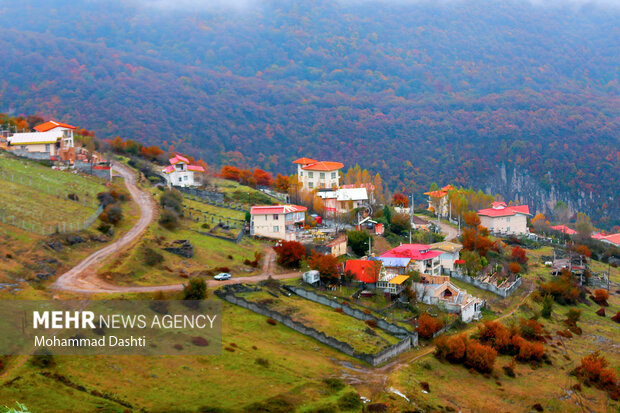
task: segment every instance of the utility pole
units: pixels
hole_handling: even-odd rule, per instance
[[[416,227],[414,221],[414,197],[413,193],[411,193],[410,210],[410,224],[412,229],[416,229]],[[410,238],[411,238],[411,234],[410,233]],[[410,244],[411,242],[411,240],[410,239]]]

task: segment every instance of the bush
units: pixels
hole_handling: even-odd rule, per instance
[[[99,226],[98,225],[97,230],[103,234],[108,234],[111,228],[112,227],[110,223],[105,222],[101,222]]]
[[[180,192],[176,190],[172,189],[172,190],[167,189],[160,195],[160,203],[161,207],[165,210],[171,210],[179,214],[182,212],[183,198]]]
[[[269,367],[269,360],[268,360],[264,358],[260,358],[260,357],[255,360],[255,363],[262,367],[266,368]]]
[[[606,315],[605,309],[604,308],[600,308],[595,314],[599,315],[597,316],[605,317]]]
[[[299,268],[300,262],[304,257],[306,253],[305,247],[300,243],[296,241],[285,241],[274,247],[274,251],[276,252],[277,256],[277,261],[280,265],[291,268]]]
[[[294,404],[283,396],[276,396],[267,400],[253,403],[245,407],[244,411],[251,413],[288,413],[292,412],[296,410]]]
[[[509,377],[514,378],[516,377],[516,375],[514,371],[514,366],[511,364],[507,365],[502,367],[505,375]]]
[[[528,340],[541,340],[543,333],[543,325],[536,321],[537,320],[529,319],[530,320],[521,319],[519,324],[519,328],[521,336]]]
[[[275,326],[277,323],[274,319],[270,318],[269,317],[266,321],[268,324],[273,325]]]
[[[575,324],[579,321],[581,314],[581,310],[570,308],[567,314],[567,319],[570,323]]]
[[[470,340],[467,344],[465,366],[472,368],[482,373],[490,373],[493,369],[494,364],[498,352],[491,347],[480,343],[474,340]]]
[[[161,214],[159,220],[159,224],[166,229],[171,230],[178,228],[179,224],[179,217],[177,213],[172,210],[164,210]]]
[[[465,360],[468,340],[465,334],[461,334],[453,336],[444,336],[438,337],[435,341],[436,350],[435,351],[435,356],[439,359],[444,359],[452,363],[461,363]]]
[[[362,406],[362,402],[359,396],[356,392],[352,391],[344,394],[338,399],[338,405],[342,411],[359,410]]]
[[[145,247],[143,252],[144,258],[144,262],[149,266],[154,266],[163,262],[164,260],[164,256],[153,249],[149,247]]]
[[[618,311],[615,316],[611,317],[611,321],[612,320],[617,323],[620,323],[620,311]]]
[[[207,286],[205,280],[201,278],[197,277],[190,280],[183,288],[183,294],[184,300],[204,300],[207,296]]]
[[[580,364],[572,373],[577,376],[578,379],[587,385],[593,385],[599,389],[608,391],[612,397],[616,400],[619,392],[618,378],[615,369],[607,367],[610,363],[597,351],[582,358]]]
[[[41,368],[49,368],[55,366],[55,361],[53,356],[50,351],[46,348],[38,349],[30,359],[30,363],[34,366]]]
[[[348,231],[347,234],[348,240],[348,244],[356,255],[361,256],[365,255],[368,252],[370,235],[365,231]]]
[[[553,306],[553,298],[554,297],[549,294],[543,298],[541,314],[542,317],[547,319],[551,318]]]
[[[374,319],[369,319],[364,322],[370,327],[373,328],[377,328],[377,321]]]
[[[606,306],[608,305],[607,301],[609,297],[609,294],[607,290],[601,289],[596,289],[593,294],[594,298],[593,300],[598,304],[602,306]]]
[[[521,337],[515,335],[514,340],[514,346],[519,349],[517,356],[517,360],[526,362],[531,361],[541,361],[545,352],[543,344],[538,342],[535,343],[529,342]]]
[[[433,337],[433,334],[440,330],[444,326],[444,322],[440,319],[433,317],[426,313],[420,315],[418,322],[418,333],[421,338],[429,339]]]
[[[322,381],[331,392],[337,392],[343,389],[344,389],[345,385],[343,381],[341,379],[337,378],[327,378]]]

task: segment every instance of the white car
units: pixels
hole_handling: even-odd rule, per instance
[[[214,277],[215,280],[220,280],[220,281],[224,280],[228,280],[228,279],[232,278],[231,274],[227,273],[220,273],[215,276]]]

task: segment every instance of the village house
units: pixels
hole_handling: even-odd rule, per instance
[[[307,158],[300,158],[292,162],[297,164],[297,168],[298,182],[302,190],[308,191],[312,191],[316,189],[324,189],[339,188],[340,176],[339,170],[345,166],[339,162],[319,161]]]
[[[317,196],[323,199],[325,211],[329,215],[343,214],[353,210],[354,209],[362,207],[367,204],[369,199],[367,189],[362,187],[363,188],[341,188],[334,190],[319,190],[316,195]]]
[[[294,205],[275,205],[271,206],[254,206],[251,208],[250,235],[289,241],[293,241],[297,238],[296,234],[300,229],[304,227],[306,207]]]
[[[202,184],[202,180],[197,177],[196,173],[202,173],[206,171],[201,165],[192,165],[188,159],[181,155],[177,154],[169,160],[170,165],[163,169],[163,173],[168,185],[173,186],[185,187],[198,186]]]
[[[493,202],[491,208],[481,209],[477,213],[480,218],[481,225],[489,229],[492,233],[506,235],[514,234],[515,235],[522,235],[528,233],[527,218],[530,214],[528,205],[521,205],[509,206],[504,202]]]
[[[555,226],[550,226],[549,229],[561,232],[562,233],[569,235],[575,235],[577,232],[574,230],[564,225],[559,225]]]
[[[51,120],[35,127],[33,132],[14,133],[6,138],[7,149],[13,152],[17,155],[35,159],[53,159],[66,161],[74,159],[74,141],[73,132],[77,127],[67,124]]]
[[[445,252],[438,250],[433,250],[430,245],[422,244],[403,244],[380,255],[380,258],[409,258],[410,262],[403,272],[407,272],[411,270],[416,270],[422,274],[440,275],[441,269],[439,256]]]
[[[311,240],[307,240],[306,238],[298,240],[304,244],[309,244],[312,249],[322,254],[330,254],[337,257],[347,254],[347,248],[348,238],[346,233],[340,234],[336,234],[326,233],[319,230],[313,235]]]
[[[616,234],[607,235],[600,238],[600,241],[614,246],[616,247],[620,247],[620,233],[616,233]]]
[[[484,301],[467,293],[467,291],[460,289],[450,282],[450,276],[438,276],[422,275],[420,283],[413,283],[413,288],[416,293],[418,300],[429,305],[438,305],[446,311],[450,313],[460,314],[462,321],[467,323],[475,319],[479,319],[481,315],[481,311],[484,306]]]
[[[394,273],[389,271],[383,266],[382,261],[373,259],[367,260],[348,260],[345,265],[345,274],[351,274],[355,280],[363,284],[365,288],[376,289],[382,290],[385,293],[396,295],[400,294],[406,287],[406,282],[410,276]]]
[[[449,201],[448,192],[454,189],[453,185],[448,185],[438,190],[427,192],[423,194],[428,196],[428,210],[432,212],[441,217],[447,217],[450,212],[450,206]]]
[[[461,244],[454,243],[452,242],[444,241],[428,245],[431,249],[436,251],[440,251],[443,253],[439,257],[439,263],[441,268],[440,273],[443,274],[448,274],[452,271],[456,271],[455,264],[459,259],[459,254],[463,247]]]

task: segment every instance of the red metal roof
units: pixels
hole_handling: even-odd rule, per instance
[[[617,245],[620,245],[620,233],[615,233],[617,234],[613,234],[606,236],[605,235],[602,239],[606,241],[610,242]]]
[[[442,254],[442,251],[431,250],[429,245],[421,244],[403,244],[390,250],[381,255],[381,257],[409,258],[417,261],[430,259],[438,256]]]
[[[271,206],[253,206],[251,209],[251,215],[272,214],[283,214],[297,212],[303,212],[307,211],[307,208],[303,206],[293,205],[275,205]]]
[[[549,228],[553,230],[559,231],[568,235],[573,235],[577,233],[576,231],[564,225],[560,225],[556,226],[550,226]]]
[[[353,274],[357,280],[366,283],[373,283],[377,282],[380,274],[381,266],[382,265],[381,261],[357,260],[348,260],[345,265],[345,272],[349,271],[349,272]]]
[[[181,162],[188,164],[190,163],[188,159],[183,156],[179,154],[176,154],[175,156],[169,159],[170,164],[174,165],[175,164]]]
[[[478,211],[478,215],[490,216],[491,217],[512,216],[518,213],[526,215],[530,215],[529,209],[529,205],[506,206],[505,202],[494,202],[491,208],[482,209]]]
[[[319,161],[321,162],[317,162],[301,167],[305,170],[322,171],[331,171],[340,169],[344,167],[344,164],[337,162]]]
[[[198,165],[188,165],[187,168],[187,170],[192,171],[204,172],[205,170],[202,166]]]
[[[51,120],[49,121],[44,123],[36,126],[33,128],[38,132],[45,132],[53,129],[57,127],[61,127],[71,129],[76,129],[76,127],[71,125]]]
[[[298,164],[306,165],[314,163],[316,163],[319,161],[309,158],[302,157],[294,161],[293,162],[293,163]]]

